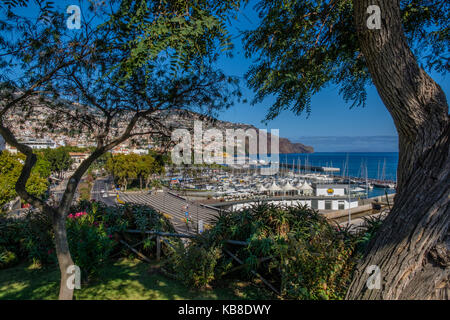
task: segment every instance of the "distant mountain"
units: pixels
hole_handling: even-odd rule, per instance
[[[36,98],[30,104],[34,105],[31,111],[16,110],[6,115],[5,118],[7,124],[17,137],[22,138],[28,137],[33,138],[44,138],[51,139],[59,145],[86,146],[93,146],[95,142],[92,130],[84,130],[74,127],[70,120],[54,120],[59,118],[53,116],[54,110],[49,108]],[[257,132],[260,132],[257,128],[251,125],[239,123],[233,123],[219,120],[213,117],[186,110],[175,110],[163,110],[155,112],[152,117],[160,122],[169,134],[176,129],[184,128],[193,132],[195,120],[202,121],[203,130],[213,127],[223,131],[223,137],[225,137],[225,129],[244,129],[242,130],[253,129]],[[60,110],[69,110],[69,112],[62,112],[69,114],[76,118],[84,117],[88,118],[97,117],[101,125],[101,115],[97,112],[86,106],[61,101],[60,104]],[[292,143],[289,139],[283,138],[279,138],[279,153],[313,153],[314,149],[301,143]],[[136,137],[125,142],[123,146],[127,147],[145,147],[149,145],[158,146],[158,142],[144,137]],[[117,121],[111,124],[112,132],[119,132],[125,129],[132,116],[131,112],[125,111]],[[267,132],[268,147],[266,152],[270,153],[270,148],[271,134]],[[150,131],[144,124],[140,131]],[[0,136],[0,148],[2,140]]]
[[[241,123],[235,123],[219,120],[213,117],[200,114],[192,111],[181,110],[173,111],[173,110],[169,112],[165,111],[158,115],[165,124],[174,128],[186,128],[192,133],[194,129],[194,121],[202,121],[202,129],[206,130],[213,127],[223,131],[223,135],[225,138],[225,130],[230,129],[242,129],[245,131],[249,129],[254,129],[259,135],[259,129],[252,125]],[[308,146],[298,142],[295,143],[286,138],[279,137],[279,154],[300,153],[313,153],[314,149],[312,146]],[[267,152],[270,153],[271,137],[271,133],[267,133]],[[248,142],[246,145],[246,150],[248,150]]]
[[[286,138],[280,138],[280,154],[299,153],[312,153],[314,152],[314,148],[312,146],[308,146],[301,143],[295,143]]]
[[[309,137],[305,136],[292,139],[294,141],[300,141],[303,143],[314,145],[316,152],[398,152],[398,136],[317,136]]]

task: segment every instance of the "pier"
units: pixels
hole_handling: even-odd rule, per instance
[[[358,184],[367,182],[376,186],[380,188],[389,188],[389,185],[394,185],[397,183],[392,180],[388,180],[384,179],[384,180],[369,178],[353,177],[349,177],[334,175],[335,172],[340,172],[340,168],[319,166],[301,165],[284,163],[280,163],[280,168],[287,169],[301,170],[313,172],[317,172],[330,173],[335,181],[341,183],[348,183],[350,178],[350,183]]]
[[[281,163],[280,166],[280,168],[292,169],[304,170],[308,171],[327,172],[340,172],[340,168],[331,167],[317,166],[305,165],[291,164],[285,163]]]

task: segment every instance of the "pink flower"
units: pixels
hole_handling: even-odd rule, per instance
[[[75,214],[75,218],[81,217],[82,216],[87,215],[87,212],[79,212]]]
[[[71,213],[70,215],[69,213],[68,218],[73,219],[74,217]]]

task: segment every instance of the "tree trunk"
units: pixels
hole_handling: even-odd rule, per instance
[[[354,0],[354,12],[360,46],[373,81],[381,98],[394,120],[399,136],[399,164],[397,174],[397,191],[394,207],[374,239],[370,243],[364,258],[359,263],[354,277],[347,294],[347,299],[449,299],[450,261],[450,238],[449,234],[450,216],[450,155],[448,106],[444,92],[419,66],[407,43],[402,26],[399,3],[391,0]],[[366,11],[371,4],[377,4],[381,10],[382,23],[380,30],[367,28],[366,21],[369,15]],[[381,274],[381,289],[369,289],[366,283],[370,275],[366,271],[370,265],[379,266]]]
[[[73,289],[67,285],[68,280],[72,273],[68,273],[68,268],[74,264],[70,254],[67,236],[66,227],[66,216],[56,211],[53,215],[53,227],[55,235],[55,243],[56,251],[58,262],[60,269],[61,278],[60,285],[59,300],[72,300],[73,296]]]

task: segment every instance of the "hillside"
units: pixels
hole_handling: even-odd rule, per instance
[[[205,116],[195,112],[183,110],[173,111],[169,113],[162,113],[158,116],[169,126],[176,128],[186,128],[192,133],[194,129],[194,121],[202,121],[202,129],[205,130],[214,127],[224,132],[228,129],[242,129],[245,131],[249,129],[253,129],[259,132],[258,128],[252,125],[241,123],[234,123],[226,121],[222,121],[210,116]],[[280,137],[279,140],[279,151],[281,154],[286,153],[313,153],[315,149],[311,146],[308,146],[301,143],[292,143],[289,139]],[[270,152],[270,147],[271,135],[269,131],[267,135],[268,148],[268,152]],[[223,134],[225,138],[225,133],[223,133]]]
[[[5,115],[5,122],[20,140],[27,138],[43,138],[52,140],[58,145],[65,145],[85,147],[93,146],[95,142],[91,130],[82,129],[81,127],[74,126],[70,117],[62,118],[55,113],[61,114],[63,109],[65,114],[71,114],[71,118],[80,118],[87,114],[98,119],[98,124],[102,123],[100,115],[87,107],[77,104],[63,103],[59,105],[59,111],[55,108],[48,107],[36,98],[29,102],[32,107],[24,108],[24,110],[17,109]],[[225,130],[230,129],[244,129],[242,130],[254,129],[258,132],[257,128],[251,125],[240,123],[235,123],[218,120],[216,118],[191,111],[185,110],[166,110],[162,111],[156,111],[153,117],[159,121],[166,128],[169,133],[176,129],[185,128],[192,132],[194,128],[194,121],[202,121],[203,130],[213,127],[222,131],[225,138]],[[283,138],[279,138],[279,145],[280,153],[310,153],[314,152],[313,147],[304,145],[300,143],[292,143],[289,139]],[[132,138],[121,146],[124,147],[145,147],[149,145],[157,146],[158,142],[148,137],[141,136]],[[118,121],[114,122],[111,134],[115,132],[119,132],[125,128],[131,116],[131,112],[124,111]],[[269,132],[267,135],[268,145],[268,152],[270,152],[270,142],[271,136]],[[143,131],[150,129],[143,126]]]

